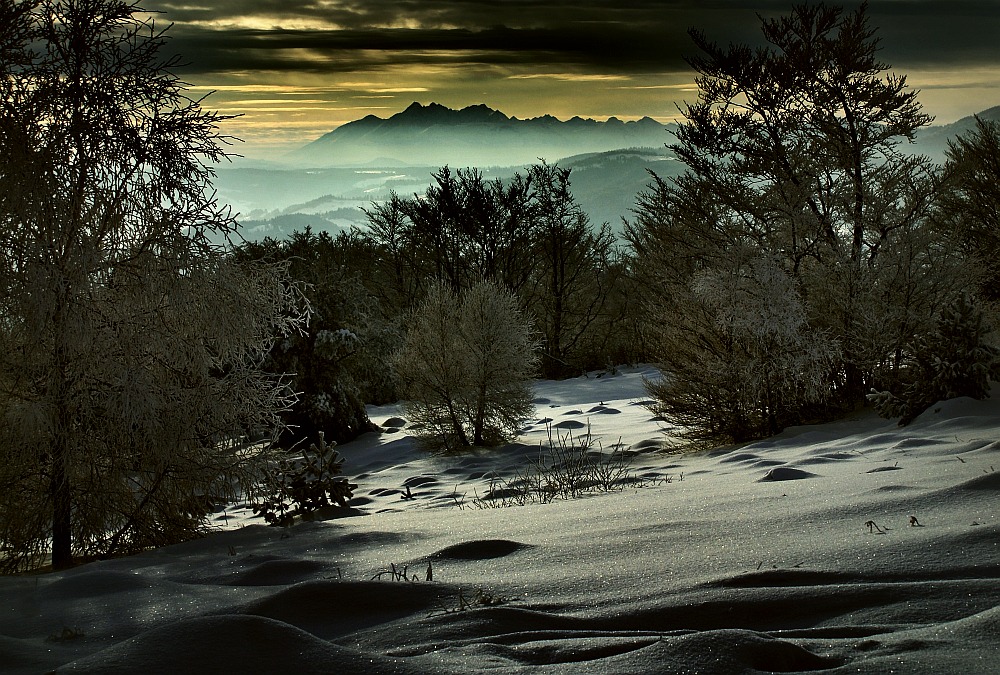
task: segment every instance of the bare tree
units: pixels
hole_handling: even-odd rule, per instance
[[[844,379],[837,387],[844,400],[862,402],[872,365],[862,361],[854,346],[855,320],[867,289],[881,284],[881,253],[925,224],[934,189],[934,169],[925,159],[901,153],[897,147],[930,121],[903,76],[894,74],[878,57],[879,39],[868,21],[866,2],[853,12],[821,3],[796,5],[787,16],[762,21],[761,29],[767,49],[740,44],[721,47],[696,30],[691,35],[702,53],[689,60],[698,73],[699,100],[684,109],[686,122],[679,127],[674,150],[690,169],[675,182],[681,208],[704,212],[706,198],[714,209],[706,236],[725,242],[748,242],[770,253],[780,253],[788,270],[802,285],[809,301],[822,297],[823,311],[815,316],[842,342]]]
[[[0,567],[10,570],[37,564],[50,543],[54,568],[68,567],[76,556],[105,556],[175,541],[197,531],[213,502],[254,486],[266,477],[266,455],[242,450],[239,437],[249,429],[272,427],[289,401],[286,386],[259,369],[275,334],[293,329],[301,316],[298,293],[281,265],[238,265],[208,239],[211,232],[224,236],[236,227],[228,211],[217,204],[211,191],[212,163],[226,158],[217,126],[226,118],[203,110],[169,69],[177,62],[159,57],[166,36],[137,4],[110,0],[0,2],[0,52],[5,55],[0,87],[0,341],[0,539],[5,549]]]
[[[385,291],[394,306],[410,308],[422,292],[429,278],[446,280],[455,291],[467,288],[480,279],[492,280],[516,292],[528,285],[534,261],[532,246],[534,231],[529,204],[530,180],[518,174],[506,181],[498,179],[488,181],[476,169],[460,169],[454,172],[446,166],[432,175],[433,182],[424,193],[407,199],[393,193],[389,200],[365,210],[369,222],[361,238],[379,252],[373,271],[390,290]]]
[[[979,292],[991,301],[1000,300],[1000,260],[996,254],[1000,241],[1000,122],[987,120],[977,116],[973,130],[949,142],[945,172],[946,177],[945,186],[936,204],[935,217],[947,230],[955,234],[963,251],[984,267],[985,274]]]

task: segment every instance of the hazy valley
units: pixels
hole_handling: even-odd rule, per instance
[[[607,221],[617,233],[623,217],[629,217],[637,195],[650,181],[650,170],[663,177],[675,176],[684,169],[666,146],[673,142],[672,125],[661,125],[648,118],[635,122],[581,120],[577,118],[563,122],[549,116],[521,121],[480,105],[457,111],[433,104],[422,106],[415,104],[387,120],[371,117],[347,124],[273,163],[265,164],[242,160],[219,169],[215,185],[221,200],[239,211],[245,239],[280,238],[310,225],[314,231],[336,231],[367,223],[362,208],[387,199],[392,191],[405,196],[424,192],[431,181],[431,174],[446,165],[454,168],[476,166],[489,178],[506,179],[541,159],[571,169],[574,196],[596,226]],[[953,123],[928,127],[906,151],[943,161],[948,140],[973,128],[972,116]],[[979,114],[988,120],[1000,119],[1000,106]],[[506,156],[512,163],[496,163]]]

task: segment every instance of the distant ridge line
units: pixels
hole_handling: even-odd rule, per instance
[[[483,104],[473,104],[460,109],[454,109],[434,102],[424,105],[418,102],[413,102],[404,110],[384,118],[371,114],[363,118],[346,123],[323,135],[328,136],[346,127],[355,126],[387,124],[394,125],[409,125],[425,123],[442,124],[450,123],[479,124],[496,124],[511,123],[515,124],[576,125],[608,125],[615,127],[642,124],[665,126],[648,116],[633,121],[623,121],[612,115],[605,121],[575,116],[566,120],[561,120],[549,114],[524,119],[509,115]]]
[[[576,116],[564,121],[549,114],[526,119],[509,116],[484,104],[471,105],[457,110],[432,102],[425,105],[414,101],[405,109],[386,118],[370,115],[337,127],[293,153],[290,159],[326,165],[363,163],[378,156],[393,157],[412,163],[471,165],[513,165],[533,162],[543,157],[551,159],[590,152],[604,152],[629,147],[663,147],[673,139],[665,132],[674,125],[665,125],[647,116],[633,121],[623,121],[613,116],[604,121]]]

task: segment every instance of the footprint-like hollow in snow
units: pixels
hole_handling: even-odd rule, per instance
[[[764,476],[757,481],[760,482],[769,482],[793,480],[798,480],[813,477],[817,475],[813,473],[792,467],[782,466],[769,469]]]
[[[465,542],[449,546],[433,554],[432,558],[442,558],[464,560],[479,560],[505,557],[522,549],[531,548],[531,545],[509,540],[499,539],[487,539]]]
[[[412,488],[421,487],[429,485],[435,485],[439,483],[439,479],[433,476],[422,475],[408,478],[403,482],[403,486]]]
[[[656,439],[646,439],[631,445],[631,450],[638,452],[645,451],[655,451],[664,449],[668,444],[666,440]]]
[[[588,413],[603,414],[620,414],[621,411],[618,409],[610,407],[604,405],[600,405],[594,407],[587,411]]]

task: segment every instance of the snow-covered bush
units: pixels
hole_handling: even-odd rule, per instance
[[[527,318],[512,295],[491,282],[480,282],[459,296],[442,283],[433,284],[423,303],[412,313],[402,349],[395,358],[396,370],[402,380],[410,418],[422,426],[424,439],[449,449],[494,444],[513,436],[520,425],[534,411],[530,382],[537,365],[537,344]]]
[[[654,410],[686,429],[693,438],[726,438],[738,441],[773,434],[795,421],[802,407],[827,396],[826,374],[837,353],[836,345],[822,334],[809,329],[804,308],[792,279],[771,257],[757,256],[742,264],[704,270],[695,275],[685,300],[686,312],[665,322],[660,331],[663,379],[648,386],[655,399]]]
[[[978,399],[988,398],[991,380],[1000,379],[1000,351],[989,339],[993,329],[985,320],[981,308],[967,295],[963,294],[941,311],[933,333],[919,336],[909,347],[896,391],[887,390],[870,394],[869,398],[883,417],[891,418],[900,417],[899,425],[906,425],[937,401],[966,396]]]

